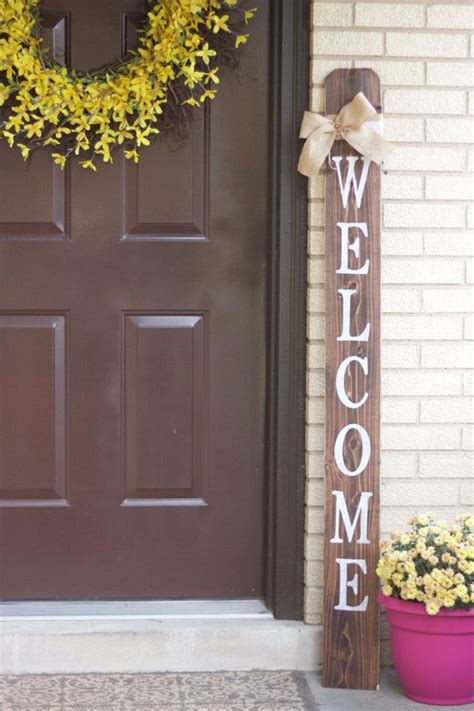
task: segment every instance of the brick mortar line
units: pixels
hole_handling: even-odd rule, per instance
[[[474,85],[468,84],[460,86],[456,85],[426,84],[421,85],[417,84],[385,84],[383,91],[385,95],[389,91],[403,91],[420,93],[424,91],[449,92],[453,93],[456,92],[460,94],[462,93],[468,95],[470,91],[474,91]],[[312,90],[317,89],[322,91],[324,88],[324,83],[317,83],[309,85]],[[462,117],[470,114],[442,114],[442,116],[457,117]],[[388,114],[384,112],[384,116],[392,116],[391,112]],[[421,114],[422,118],[426,117],[426,114]],[[420,114],[413,114],[417,116]],[[431,116],[432,114],[427,115]]]
[[[467,94],[474,89],[474,84],[456,85],[434,84],[394,84],[386,84],[383,88],[383,92],[386,93],[390,91],[398,91],[415,92],[430,91],[441,92],[446,91],[454,93],[455,92]],[[324,82],[316,82],[310,85],[310,89],[324,89]],[[462,116],[465,114],[444,114],[448,116]]]
[[[430,234],[445,234],[447,231],[452,237],[459,232],[459,227],[412,227],[386,227],[382,230],[382,234],[392,238],[395,234],[412,234],[426,237]],[[312,225],[307,229],[313,234],[324,235],[324,226]],[[474,227],[469,227],[462,231],[462,236],[471,237],[474,235]],[[424,256],[422,255],[403,254],[405,255],[393,255],[396,256],[411,257]],[[452,256],[462,257],[470,256],[474,257],[474,254],[461,254]],[[321,257],[325,255],[314,255],[314,257]],[[432,178],[440,173],[434,173]],[[434,256],[445,256],[443,255],[431,255]],[[457,175],[464,175],[463,172]]]
[[[384,197],[383,200],[385,205],[416,205],[420,203],[430,205],[434,204],[446,207],[448,205],[463,205],[467,204],[469,206],[472,204],[473,198],[454,198],[450,200],[449,199],[427,198],[423,196],[419,198],[392,198]],[[447,177],[444,173],[442,177]],[[430,177],[437,177],[435,176],[427,176]],[[455,230],[455,227],[450,228]],[[423,228],[427,230],[427,227]]]
[[[388,367],[383,365],[383,356],[382,359],[382,371],[387,372],[402,371],[408,374],[415,374],[419,372],[438,376],[442,374],[457,374],[458,376],[470,373],[474,369],[470,368],[452,366],[440,367],[427,366],[405,367],[399,368],[391,366]],[[421,341],[419,339],[412,341],[401,340],[399,341],[382,341],[387,345],[441,345],[449,344],[453,345],[461,343],[473,343],[473,341],[460,340],[432,341]],[[307,367],[307,374],[319,374],[323,375],[325,370],[325,365],[312,367],[312,366]],[[443,395],[389,395],[385,394],[384,397],[443,397]],[[324,395],[312,395],[307,392],[307,397],[324,397]],[[455,396],[460,397],[465,393],[457,393]],[[446,396],[451,398],[451,394]]]
[[[359,4],[365,6],[384,4],[389,4],[391,0],[366,0],[361,0],[354,2],[354,0],[336,0],[332,2],[329,0],[322,0],[322,4],[332,5],[337,4],[350,6]],[[446,6],[451,5],[457,7],[470,7],[470,4],[464,0],[432,0],[427,4],[430,6]],[[400,0],[396,4],[405,6],[414,5],[422,5],[424,4],[423,0]],[[311,4],[313,9],[319,0],[312,0]]]
[[[436,260],[443,260],[447,259],[451,261],[456,261],[464,259],[470,255],[429,255],[425,254],[407,255],[393,254],[395,255],[381,255],[398,261],[405,260],[425,261],[426,256]],[[310,255],[309,261],[313,261],[317,263],[324,260],[324,255]],[[414,282],[409,285],[418,285],[422,286],[431,284],[437,287],[437,283]],[[456,282],[441,282],[441,284],[448,285]],[[389,285],[391,284],[396,285],[392,282],[381,282]],[[406,228],[408,233],[410,233],[410,228]],[[392,229],[398,232],[397,228],[389,228]],[[456,228],[448,228],[452,230],[456,230]],[[423,228],[427,230],[431,228]],[[439,232],[444,231],[440,229]]]
[[[434,288],[446,291],[452,291],[449,285],[444,284],[438,285],[430,285],[415,283],[417,284],[408,284],[404,283],[399,285],[395,284],[386,284],[385,289],[393,291],[405,291],[410,292],[417,288],[420,294],[422,290]],[[321,287],[311,287],[311,291],[319,291]]]
[[[457,60],[466,62],[472,59],[468,54],[456,57],[452,56],[434,56],[430,57],[425,55],[424,57],[413,55],[408,56],[389,54],[381,54],[369,55],[365,54],[349,55],[324,55],[311,53],[309,58],[313,61],[317,60],[326,61],[333,63],[338,62],[342,63],[351,61],[355,63],[364,61],[371,62],[403,62],[416,63],[427,62],[439,60],[445,62],[454,62]],[[348,59],[352,56],[354,57],[352,60]],[[364,67],[355,67],[359,69]]]
[[[467,203],[468,207],[472,204],[473,198],[455,198],[451,199],[447,198],[442,199],[436,198],[427,198],[423,197],[417,198],[403,198],[383,197],[384,204],[405,205],[417,204],[421,203],[430,205],[437,204],[444,206],[449,205],[463,205]],[[308,201],[311,206],[317,207],[325,203],[318,202],[319,198],[312,198]],[[462,173],[457,175],[456,177],[464,177],[468,178],[469,174]],[[419,228],[420,229],[427,230],[431,229],[429,225],[426,225]],[[445,173],[438,173],[439,177],[448,177]],[[426,177],[437,177],[436,173],[435,175],[429,175]],[[398,229],[395,227],[387,227],[387,229]],[[456,225],[448,228],[451,229],[456,229]],[[403,229],[411,229],[409,226]],[[395,177],[403,177],[398,175]],[[319,226],[315,225],[315,229]],[[391,173],[386,174],[391,176]],[[444,228],[440,227],[441,231]]]
[[[373,34],[385,35],[385,39],[389,35],[418,34],[422,36],[435,36],[466,37],[468,40],[468,49],[471,36],[471,31],[464,28],[441,27],[407,26],[404,27],[372,25],[365,25],[356,24],[352,25],[315,25],[311,29],[314,39],[328,31],[344,34],[354,33]]]
[[[437,27],[410,25],[405,26],[387,25],[366,25],[356,23],[349,25],[314,24],[311,21],[310,28],[313,38],[328,31],[344,34],[356,32],[361,32],[364,34],[390,34],[397,35],[410,34],[414,33],[423,36],[437,35],[461,37],[471,38],[472,29],[464,27]],[[380,3],[389,6],[391,2]]]
[[[310,53],[310,58],[312,62],[347,62],[351,63],[356,62],[378,62],[384,64],[390,62],[397,64],[402,64],[408,62],[411,64],[427,64],[431,63],[438,64],[468,64],[472,57],[463,57],[415,56],[411,59],[399,55],[381,54],[358,54],[353,59],[349,59],[350,55]]]
[[[440,400],[449,400],[454,397],[451,395],[411,395],[407,396],[403,395],[386,395],[382,398],[389,403],[392,400],[396,400],[404,402],[409,401],[415,401],[420,404],[423,402],[430,402]],[[307,398],[308,403],[314,402],[325,401],[325,396],[323,395],[308,395]],[[462,420],[461,421],[448,423],[431,422],[431,424],[447,424],[467,425],[474,424],[474,422]],[[471,401],[470,395],[463,394],[455,396],[456,401],[461,400]],[[317,421],[307,420],[307,425],[314,426],[323,425],[324,421]],[[416,424],[418,423],[401,423],[399,424]],[[424,422],[420,424],[430,424],[429,422]],[[388,423],[391,424],[398,424],[396,423]]]
[[[340,54],[330,55],[310,53],[310,61],[325,61],[345,63],[350,62],[359,62],[363,61],[374,62],[403,62],[418,63],[434,61],[449,62],[461,61],[465,62],[472,59],[468,54],[460,56],[421,56],[411,55],[407,56],[391,54],[383,54],[369,55],[365,54],[349,55],[351,54],[344,55]],[[352,55],[353,59],[349,59]]]
[[[386,190],[382,192],[383,201],[391,204],[395,204],[411,202],[417,204],[421,201],[429,203],[452,204],[461,204],[467,202],[472,202],[472,198],[455,198],[451,199],[447,198],[440,200],[436,198],[428,198],[423,195],[420,197],[400,198],[396,197],[390,197],[387,192],[391,193],[392,191]],[[320,229],[316,224],[308,229],[310,230],[316,231]],[[310,204],[317,208],[318,203],[314,202],[314,197],[310,203]],[[462,174],[455,177],[464,177],[468,178],[470,174]],[[418,228],[421,229],[428,230],[432,228],[427,226]],[[386,226],[385,230],[391,229],[395,230],[398,228],[394,228]],[[386,176],[393,176],[390,171]],[[455,230],[455,227],[445,228]],[[404,176],[394,175],[398,178]],[[430,175],[429,177],[436,177],[436,175]],[[404,229],[412,229],[410,228],[401,228]],[[422,176],[414,176],[418,178]],[[416,227],[413,229],[416,231]],[[437,228],[441,230],[443,228]]]
[[[445,317],[456,315],[462,318],[471,316],[471,311],[467,310],[462,312],[460,311],[438,311],[428,310],[422,307],[418,308],[417,310],[405,311],[393,311],[382,308],[382,314],[385,316],[396,316],[400,317],[419,316]],[[307,315],[312,319],[323,317],[324,312],[318,311],[308,312]],[[464,338],[454,342],[460,343],[458,342],[474,343],[472,339]],[[444,339],[442,342],[447,343]]]

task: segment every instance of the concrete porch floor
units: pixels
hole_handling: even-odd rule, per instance
[[[413,708],[422,711],[426,709],[443,709],[449,711],[472,708],[470,705],[462,706],[449,706],[427,705],[414,702],[406,698],[394,669],[385,667],[381,672],[380,687],[379,691],[373,692],[338,690],[322,688],[320,682],[320,676],[314,673],[304,673],[305,679],[310,689],[313,705],[308,708],[320,709],[324,711],[408,711]]]
[[[393,670],[386,669],[382,671],[381,686],[379,692],[347,691],[322,689],[318,675],[311,672],[276,671],[148,674],[8,675],[0,676],[0,711],[147,711],[310,711],[317,708],[326,711],[398,711],[413,709],[421,710],[423,706],[406,699]],[[424,706],[431,709],[452,709],[461,707]]]

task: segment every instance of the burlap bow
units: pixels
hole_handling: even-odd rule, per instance
[[[363,156],[379,164],[393,150],[394,146],[365,124],[379,116],[374,108],[361,91],[353,99],[342,108],[336,116],[324,116],[310,112],[305,112],[300,132],[300,138],[306,138],[300,157],[298,168],[299,172],[309,177],[313,177],[317,175],[326,158],[329,154],[335,140],[345,140]]]

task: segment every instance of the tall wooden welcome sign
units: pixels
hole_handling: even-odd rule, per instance
[[[375,571],[378,554],[379,522],[380,356],[380,167],[364,158],[345,141],[337,140],[328,159],[326,175],[326,457],[325,574],[323,683],[330,687],[361,689],[377,689],[379,674],[379,616],[376,598],[378,587]],[[326,82],[326,114],[336,114],[361,91],[379,112],[381,107],[380,84],[377,75],[369,69],[342,69],[331,72]]]

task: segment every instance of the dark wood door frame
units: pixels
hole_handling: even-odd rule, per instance
[[[298,137],[301,118],[308,106],[309,76],[310,0],[274,0],[272,7],[273,58],[272,67],[272,141],[271,194],[272,198],[269,312],[270,334],[269,358],[267,454],[269,494],[266,603],[277,619],[302,619],[304,586],[305,442],[306,350],[307,228],[307,180],[296,171],[300,145]]]

